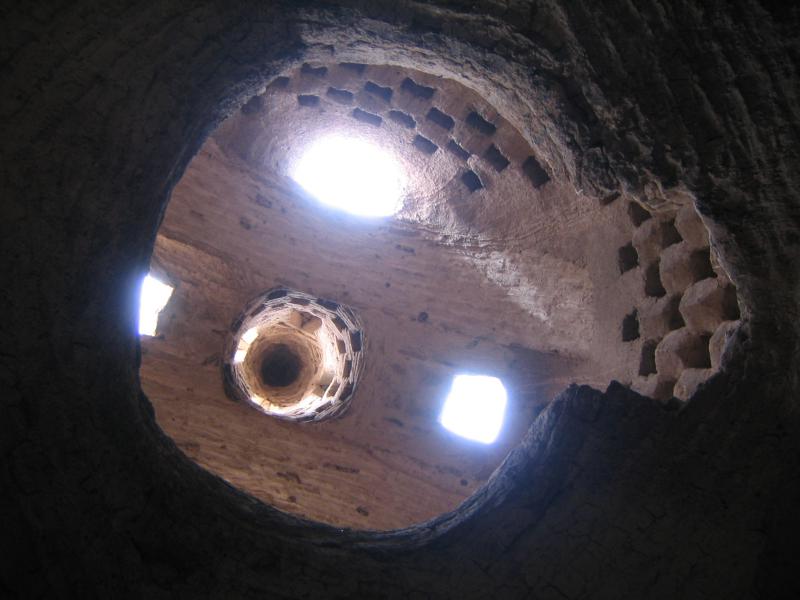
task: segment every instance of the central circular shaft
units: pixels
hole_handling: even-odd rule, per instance
[[[264,353],[261,360],[260,371],[261,379],[264,385],[271,387],[285,387],[290,385],[296,381],[303,367],[301,359],[290,347],[285,344],[275,344],[265,349]]]

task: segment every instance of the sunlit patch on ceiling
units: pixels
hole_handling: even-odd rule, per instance
[[[332,135],[319,139],[309,147],[297,161],[290,176],[319,201],[356,215],[371,217],[391,216],[401,208],[405,177],[398,161],[380,147],[361,138],[341,135]]]

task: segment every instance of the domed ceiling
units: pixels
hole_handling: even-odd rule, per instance
[[[690,202],[646,207],[619,193],[597,199],[562,180],[510,123],[482,98],[463,84],[399,67],[343,63],[307,65],[276,79],[217,129],[198,153],[174,191],[156,242],[150,271],[176,289],[158,321],[157,336],[142,338],[141,385],[155,407],[158,423],[189,457],[235,486],[283,510],[342,527],[389,530],[419,523],[455,508],[488,479],[545,405],[572,382],[604,387],[613,379],[660,400],[686,400],[719,365],[720,348],[739,317],[735,290],[709,248],[708,232]],[[293,169],[308,148],[329,134],[364,140],[394,156],[407,179],[397,214],[380,218],[357,217],[320,203],[292,179]],[[312,350],[275,351],[278,337],[268,347],[280,366],[307,355],[314,366],[297,390],[275,379],[302,400],[313,389],[316,400],[303,423],[269,411],[287,400],[267,402],[268,389],[256,404],[231,390],[237,351],[249,351],[251,321],[276,288],[297,304],[278,313],[282,324],[308,342],[318,331],[329,332],[331,368]],[[507,388],[508,402],[498,438],[491,445],[469,441],[443,428],[439,418],[454,377],[466,373],[497,376]],[[347,328],[336,327],[336,311],[347,311]]]

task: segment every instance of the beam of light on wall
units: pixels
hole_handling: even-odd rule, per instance
[[[465,438],[487,444],[494,442],[502,427],[507,400],[507,392],[501,381],[495,377],[479,375],[459,375],[454,378],[452,386],[439,418],[440,423],[448,430]]]
[[[310,146],[295,164],[290,175],[301,186],[320,201],[356,215],[375,217],[394,215],[401,208],[401,196],[406,181],[400,164],[388,153],[372,143],[359,138],[340,135],[332,135],[318,140]]]
[[[258,330],[255,328],[251,328],[244,333],[241,338],[246,344],[250,344],[257,338],[258,334]]]
[[[162,282],[148,274],[143,280],[141,288],[139,319],[139,325],[138,330],[141,335],[155,336],[156,332],[159,313],[163,310],[172,294],[174,288],[171,286]]]

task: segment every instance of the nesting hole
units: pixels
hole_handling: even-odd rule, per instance
[[[371,81],[367,81],[364,86],[364,90],[369,93],[381,99],[386,102],[390,102],[393,94],[392,88],[388,87],[381,86]]]
[[[332,319],[332,321],[338,330],[340,332],[344,331],[347,327],[346,323],[338,316],[337,316]]]
[[[461,180],[470,192],[474,192],[484,187],[478,175],[472,170],[468,170],[461,175]]]
[[[628,206],[628,214],[632,223],[636,228],[647,220],[651,218],[651,214],[637,202],[630,202]]]
[[[459,144],[454,140],[451,139],[448,143],[446,147],[448,151],[460,159],[465,161],[471,156],[470,152],[465,149]]]
[[[642,345],[639,369],[639,376],[647,376],[656,373],[656,362],[655,357],[658,341],[654,340],[647,340]]]
[[[362,349],[362,335],[361,331],[350,331],[351,346],[354,352],[360,352]]]
[[[525,161],[522,166],[523,173],[526,175],[536,189],[540,188],[550,180],[549,176],[535,157],[529,156]]]
[[[354,97],[353,93],[346,90],[329,87],[325,95],[330,98],[337,103],[347,105],[352,104]]]
[[[682,241],[682,237],[675,226],[673,221],[662,223],[661,228],[661,245],[663,249]]]
[[[621,196],[620,192],[614,191],[600,198],[600,204],[603,206],[607,206],[614,202]]]
[[[433,107],[427,112],[426,119],[439,126],[449,131],[454,127],[455,123],[452,117],[434,107]]]
[[[432,155],[438,150],[438,146],[430,140],[420,135],[416,135],[412,143],[415,148],[428,155]]]
[[[491,144],[484,154],[484,158],[489,162],[496,171],[501,172],[511,163],[494,144]]]
[[[241,325],[244,319],[244,315],[239,315],[232,323],[230,327],[231,331],[236,331]]]
[[[317,298],[317,303],[327,309],[333,311],[337,310],[341,306],[337,302],[330,300],[322,298]]]
[[[320,98],[315,95],[307,95],[298,95],[297,98],[299,105],[305,107],[314,107],[318,106],[320,102]]]
[[[465,120],[466,124],[484,135],[489,136],[493,135],[496,131],[496,126],[482,117],[479,113],[474,111],[469,113]]]
[[[359,75],[363,74],[367,67],[367,64],[348,62],[343,62],[339,64],[341,68],[351,71]]]
[[[662,297],[666,295],[666,290],[661,282],[660,273],[660,264],[658,260],[647,267],[645,274],[645,294],[650,297]]]
[[[301,74],[303,75],[316,77],[320,78],[324,78],[327,74],[328,70],[326,66],[314,67],[308,63],[304,63],[301,68]]]
[[[692,275],[694,283],[695,282],[708,278],[714,278],[716,275],[711,262],[710,249],[706,248],[707,249],[696,250],[692,252],[689,258],[689,265]]]
[[[741,317],[735,289],[732,285],[724,287],[724,296],[722,310],[723,319],[728,320],[737,320]]]
[[[391,110],[388,114],[389,119],[396,123],[397,123],[406,128],[411,129],[416,128],[416,122],[414,118],[410,115],[401,111],[397,110]]]
[[[631,243],[628,244],[618,249],[618,264],[620,273],[624,273],[635,268],[639,265],[638,253]]]
[[[711,364],[709,346],[710,336],[700,336],[696,343],[688,344],[677,351],[677,354],[681,359],[684,365],[688,368],[710,368]]]
[[[370,113],[359,108],[355,108],[351,114],[353,118],[363,123],[376,127],[380,127],[382,123],[382,118],[381,116]]]
[[[670,331],[673,331],[681,328],[685,326],[685,322],[679,308],[680,307],[681,295],[675,295],[670,298],[666,308],[666,314],[667,326]]]
[[[262,96],[254,96],[240,108],[243,115],[250,115],[258,113],[263,110],[264,102]]]
[[[410,78],[405,78],[401,85],[401,90],[417,98],[428,100],[432,98],[435,92],[435,89],[430,87],[418,84]]]
[[[626,342],[635,340],[640,337],[638,314],[635,309],[633,312],[625,316],[622,323],[622,341]]]
[[[278,76],[270,83],[269,87],[286,88],[291,81],[290,77],[286,76]]]

